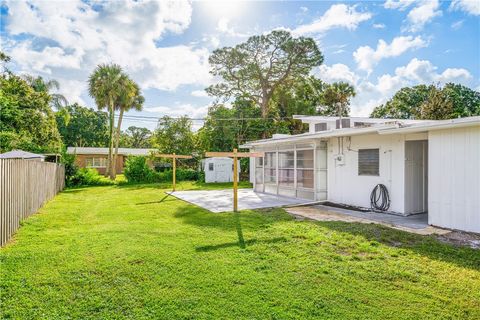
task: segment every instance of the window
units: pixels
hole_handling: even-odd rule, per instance
[[[214,163],[209,163],[208,168],[209,171],[214,171]]]
[[[297,150],[297,186],[303,188],[308,188],[313,189],[314,185],[313,183],[314,171],[314,154],[313,150]]]
[[[86,167],[89,168],[102,168],[106,167],[106,158],[92,157],[88,158],[86,158]]]
[[[363,176],[379,176],[379,149],[360,149],[358,152],[358,175]]]
[[[327,123],[316,123],[315,126],[315,132],[318,132],[327,130]]]
[[[287,151],[278,153],[279,161],[279,186],[287,186],[294,187],[294,151]]]
[[[276,184],[276,153],[274,152],[268,152],[266,154],[265,152],[264,164],[265,170],[265,174],[264,181],[265,179],[265,184]]]

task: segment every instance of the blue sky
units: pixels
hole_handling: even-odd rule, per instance
[[[386,101],[401,87],[419,84],[458,82],[480,91],[480,1],[460,0],[451,2],[402,0],[329,2],[271,1],[258,2],[212,1],[178,2],[159,1],[3,1],[1,8],[1,46],[12,58],[13,62],[10,67],[14,70],[60,80],[61,91],[72,103],[77,102],[90,107],[96,107],[86,91],[86,79],[98,63],[119,63],[142,87],[146,100],[144,111],[129,114],[139,116],[187,115],[193,117],[203,117],[213,99],[206,96],[203,89],[218,80],[209,75],[208,56],[214,49],[243,42],[251,35],[265,33],[275,29],[288,29],[296,36],[307,36],[315,39],[325,58],[323,65],[311,71],[326,82],[347,81],[355,86],[358,94],[352,101],[352,115],[368,115],[372,108]],[[155,129],[155,122],[126,119],[123,126],[137,125]]]

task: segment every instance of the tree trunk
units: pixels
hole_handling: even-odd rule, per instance
[[[108,173],[109,175],[111,180],[114,180],[115,178],[113,174],[113,169],[114,167],[112,154],[113,152],[113,133],[114,127],[113,129],[114,123],[114,110],[113,101],[111,101],[110,104],[110,116],[109,137],[109,149],[108,164],[109,162]]]
[[[121,131],[121,126],[123,117],[124,109],[125,108],[121,108],[120,111],[117,127],[117,130],[115,140],[115,150],[113,163],[116,165],[113,168],[113,173],[115,179],[116,177],[116,168],[118,153],[119,142]]]
[[[268,111],[268,100],[265,96],[263,99],[262,97],[261,107],[261,111],[262,117],[264,121],[267,121]],[[267,132],[264,130],[262,133],[262,139],[266,139],[267,137]]]

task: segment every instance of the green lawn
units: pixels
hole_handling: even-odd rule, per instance
[[[219,214],[213,214],[167,195],[159,185],[120,185],[65,190],[37,214],[27,219],[12,242],[0,251],[0,319],[240,319],[480,319],[480,252],[467,248],[460,248],[438,242],[432,237],[417,236],[375,225],[324,222],[296,221],[281,209]],[[179,189],[215,187],[182,182]]]

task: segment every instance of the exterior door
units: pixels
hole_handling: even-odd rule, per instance
[[[405,144],[405,213],[409,214],[426,212],[428,208],[427,206],[428,202],[427,188],[428,166],[428,140],[420,140],[418,141],[406,141]]]
[[[217,162],[219,163],[215,163],[215,181],[218,182],[230,182],[232,181],[231,172],[231,164],[224,162]]]

